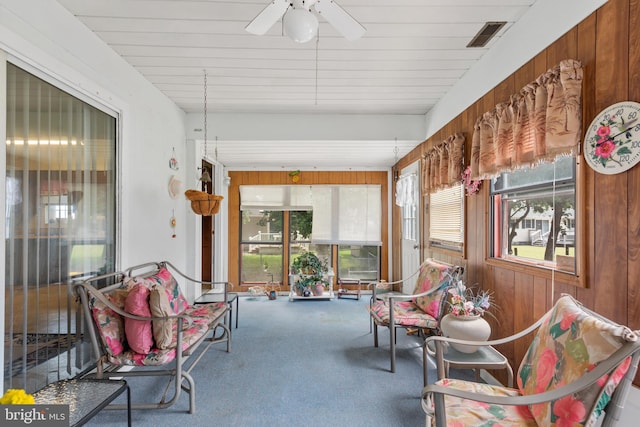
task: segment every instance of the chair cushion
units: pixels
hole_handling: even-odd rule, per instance
[[[124,323],[122,316],[107,306],[101,301],[94,296],[90,296],[89,301],[89,305],[103,345],[108,354],[115,357],[124,351],[124,346],[126,341]],[[105,298],[119,308],[124,309],[124,303],[129,290],[123,287],[104,294]]]
[[[170,316],[174,314],[171,307],[168,294],[166,290],[158,285],[155,285],[151,288],[149,300],[149,306],[152,317],[161,317]],[[153,336],[157,347],[160,349],[168,349],[172,340],[172,335],[173,323],[175,323],[175,319],[168,319],[166,320],[152,320],[152,326]]]
[[[126,338],[128,344],[131,349],[138,353],[148,353],[153,346],[153,340],[151,320],[139,320],[125,317],[124,321]],[[124,310],[128,313],[138,316],[147,317],[151,317],[149,305],[149,289],[142,284],[137,284],[130,291],[125,301]]]
[[[168,294],[169,298],[169,304],[174,314],[182,314],[189,306],[188,302],[181,292],[177,282],[169,270],[163,267],[158,272],[151,276],[145,278],[145,280],[149,289],[156,285],[164,287]]]
[[[433,329],[438,327],[438,321],[432,316],[424,312],[411,301],[402,301],[394,303],[395,310],[394,315],[394,321],[397,326],[410,327],[416,327]],[[385,301],[377,300],[372,305],[370,311],[378,325],[389,326],[389,305]]]
[[[212,303],[210,304],[200,304],[188,309],[183,313],[191,319],[191,323],[183,322],[182,350],[186,351],[195,344],[204,338],[216,323],[226,312],[227,307],[225,303]],[[172,340],[166,349],[153,348],[147,353],[138,353],[132,350],[125,351],[118,355],[109,357],[109,362],[116,365],[151,366],[162,366],[174,360],[176,356],[177,338],[177,322],[172,322]]]
[[[415,303],[421,310],[435,318],[440,318],[442,313],[446,293],[446,289],[450,280],[451,267],[432,260],[428,260],[422,265],[413,294],[417,294],[425,292],[435,287],[438,290],[428,295],[415,298]]]
[[[587,312],[570,296],[562,296],[543,322],[518,370],[517,380],[519,389],[523,395],[527,395],[552,390],[575,381],[599,363],[607,358],[623,345],[624,327],[605,321]],[[610,378],[605,378],[586,389],[578,395],[572,395],[544,404],[532,405],[530,408],[539,425],[553,426],[559,425],[583,426],[594,421],[586,418],[596,403],[598,408],[604,407],[609,400],[611,394],[630,365],[625,361]],[[607,383],[606,392],[600,396],[601,387]],[[591,417],[597,417],[602,409],[596,411]]]
[[[445,406],[448,426],[462,427],[467,426],[497,426],[506,427],[510,426],[529,427],[536,427],[537,423],[527,406],[497,405],[468,400],[452,396],[445,395]],[[436,384],[461,390],[496,396],[519,396],[518,390],[504,387],[453,379],[444,379],[436,382]]]

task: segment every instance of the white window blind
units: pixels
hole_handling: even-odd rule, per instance
[[[312,186],[313,202],[313,221],[312,242],[319,244],[338,244],[381,245],[382,204],[381,199],[381,185],[338,185],[336,186]]]
[[[272,185],[265,185],[251,186],[241,185],[240,190],[241,210],[264,209],[285,211],[283,210],[301,210],[303,211],[312,209],[312,191],[310,186],[294,186]]]
[[[381,245],[382,210],[381,185],[329,185],[295,186],[269,185],[245,186],[240,186],[241,210],[263,209],[274,210],[313,210],[312,242],[316,244],[336,244]]]
[[[462,250],[464,235],[464,193],[462,184],[456,184],[453,187],[442,189],[430,194],[429,217],[429,240],[432,245],[437,246],[446,247],[458,250]]]

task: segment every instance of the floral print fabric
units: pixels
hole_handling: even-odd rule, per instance
[[[501,427],[517,426],[524,427],[534,427],[538,425],[527,406],[497,405],[464,399],[453,396],[445,395],[445,404],[448,427],[490,426]],[[436,382],[436,384],[466,391],[495,396],[519,396],[518,390],[510,388],[454,379],[443,379]],[[435,418],[432,418],[432,425],[435,425]]]
[[[520,366],[517,377],[518,387],[523,395],[535,394],[555,389],[573,382],[595,367],[599,363],[611,356],[624,342],[623,335],[627,329],[609,322],[604,321],[586,312],[570,296],[563,296],[558,301],[541,326]],[[627,360],[609,377],[604,377],[590,387],[575,395],[570,395],[548,403],[533,405],[529,408],[539,425],[552,426],[580,426],[591,425],[601,412],[596,410],[591,419],[586,419],[596,404],[599,408],[606,406],[611,394],[628,369],[629,365]],[[609,391],[600,396],[601,388],[606,385]]]
[[[89,306],[103,345],[107,353],[112,356],[116,356],[123,352],[126,344],[124,322],[122,316],[116,312],[94,296],[89,296]],[[105,298],[115,306],[123,310],[125,302],[129,290],[123,287],[104,294]]]
[[[183,324],[182,343],[182,351],[186,350],[192,345],[200,340],[226,311],[226,303],[212,303],[208,304],[197,305],[186,310],[184,314],[190,318],[191,324],[185,320]],[[166,349],[153,348],[146,354],[137,353],[130,349],[116,356],[109,357],[110,363],[118,365],[149,366],[160,366],[168,363],[174,360],[176,356],[177,336],[177,322],[173,322],[173,329],[172,340]]]
[[[162,268],[155,274],[148,277],[135,277],[124,280],[122,286],[108,292],[103,293],[104,298],[119,309],[124,309],[126,300],[130,290],[137,286],[143,286],[151,290],[154,286],[167,295],[170,314],[175,315],[183,314],[188,318],[183,323],[182,346],[184,350],[200,340],[219,320],[226,312],[227,307],[225,303],[202,304],[190,307],[173,275],[166,268]],[[90,295],[89,300],[90,308],[104,348],[111,363],[119,365],[152,365],[157,366],[165,364],[173,360],[176,355],[175,350],[177,343],[177,322],[171,322],[171,341],[163,344],[163,349],[158,348],[154,339],[152,348],[147,352],[138,353],[129,347],[126,339],[125,322],[121,315],[94,296]]]
[[[437,290],[428,295],[417,297],[414,304],[421,310],[428,314],[432,317],[438,319],[441,317],[444,306],[444,299],[446,295],[446,291],[450,281],[451,272],[452,267],[432,260],[427,260],[422,266],[413,294],[417,294],[425,292],[436,287]]]
[[[432,329],[438,327],[438,321],[432,316],[425,313],[413,303],[409,301],[402,301],[398,302],[394,302],[394,324],[402,326],[409,326]],[[379,324],[385,326],[389,326],[389,306],[387,302],[379,300],[374,302],[370,310],[375,321]]]

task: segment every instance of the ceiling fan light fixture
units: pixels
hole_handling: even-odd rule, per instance
[[[286,12],[283,18],[283,23],[285,32],[289,38],[298,43],[306,43],[315,37],[317,33],[319,23],[315,15],[308,10],[298,8],[294,9],[292,8]]]

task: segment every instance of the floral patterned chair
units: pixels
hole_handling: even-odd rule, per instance
[[[482,425],[505,426],[594,426],[601,422],[603,427],[615,425],[619,417],[636,372],[640,354],[640,342],[638,332],[617,324],[587,309],[569,295],[563,295],[549,312],[529,328],[513,336],[498,340],[474,343],[478,345],[497,345],[513,341],[538,329],[517,374],[517,389],[441,377],[442,352],[448,341],[465,342],[442,337],[429,338],[435,341],[441,379],[423,389],[421,402],[427,418],[427,423],[437,427]]]
[[[378,326],[389,327],[390,335],[390,354],[391,372],[395,372],[396,358],[395,350],[396,338],[396,328],[416,329],[423,333],[427,331],[431,333],[439,333],[439,322],[444,313],[447,291],[453,283],[454,275],[462,275],[462,267],[447,264],[429,258],[424,261],[416,272],[406,279],[393,282],[375,282],[371,284],[372,294],[369,310],[372,321],[375,347],[378,347]],[[415,287],[412,294],[404,294],[391,291],[394,285],[401,285],[410,280],[415,280]]]

